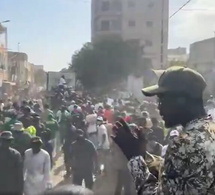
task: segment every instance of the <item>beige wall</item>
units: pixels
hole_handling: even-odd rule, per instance
[[[101,11],[102,6],[102,2],[107,0],[92,0],[92,40],[96,40],[96,38],[101,36],[108,35],[117,34],[122,36],[124,40],[137,39],[140,41],[141,46],[144,46],[144,52],[143,57],[149,58],[152,60],[153,68],[157,69],[164,68],[167,63],[167,56],[168,34],[168,30],[169,0],[158,0],[160,1],[148,0],[109,0],[110,4],[109,11]],[[110,22],[109,26],[109,30],[101,30],[101,24],[104,20]],[[116,10],[116,1],[121,5]],[[161,54],[163,57],[163,64],[161,64]],[[163,29],[163,45],[161,37]],[[128,26],[131,25],[133,24],[133,26]]]
[[[215,38],[210,38],[212,39],[201,40],[203,41],[196,42],[190,45],[190,51],[189,66],[201,72],[202,73],[214,70],[215,60]]]

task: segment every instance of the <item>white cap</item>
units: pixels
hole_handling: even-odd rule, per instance
[[[179,132],[176,130],[172,130],[170,133],[170,137],[177,136],[179,136]]]
[[[97,121],[103,121],[103,117],[99,116],[98,118],[97,116]]]

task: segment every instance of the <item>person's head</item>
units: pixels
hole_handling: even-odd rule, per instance
[[[42,134],[43,139],[46,141],[50,141],[51,139],[51,131],[48,127]]]
[[[23,100],[22,102],[22,106],[27,106],[27,104],[28,104],[26,100]]]
[[[110,110],[111,108],[111,106],[107,104],[106,103],[105,108],[106,110]]]
[[[104,120],[103,122],[103,117],[99,116],[97,119],[97,124],[99,125],[103,124]]]
[[[33,102],[31,101],[29,101],[28,104],[31,108],[33,106]]]
[[[159,124],[159,122],[157,118],[151,118],[152,123],[154,127],[157,127]]]
[[[19,106],[17,102],[15,102],[13,103],[13,107],[15,110],[19,110]]]
[[[39,110],[40,109],[40,105],[37,103],[35,103],[33,107],[35,110]]]
[[[0,144],[1,148],[8,149],[9,148],[11,144],[14,139],[12,133],[9,131],[6,131],[2,132],[2,133],[0,137]]]
[[[159,80],[157,85],[143,89],[142,91],[144,95],[148,96],[152,96],[157,95],[159,100],[159,107],[160,113],[163,118],[165,122],[166,127],[172,127],[180,124],[184,126],[190,121],[197,118],[205,116],[205,113],[203,103],[203,92],[206,87],[206,83],[202,75],[195,71],[191,69],[183,67],[171,67],[164,72],[161,76]]]
[[[61,78],[65,79],[65,76],[63,75],[62,74]]]
[[[31,140],[31,147],[34,154],[36,154],[40,152],[42,145],[42,141],[40,137],[36,136],[34,137],[32,137]]]
[[[125,118],[127,116],[126,112],[122,112],[121,114],[122,118]]]
[[[48,104],[44,104],[44,109],[49,109],[49,105]]]
[[[73,106],[75,112],[79,111],[78,110],[78,106],[76,105]]]
[[[61,112],[65,112],[66,111],[66,107],[64,106],[61,107]]]
[[[144,111],[141,113],[142,117],[147,118],[151,117],[150,116],[148,112],[146,111]]]
[[[137,125],[143,127],[147,126],[146,125],[146,118],[142,117],[137,117],[136,122]]]
[[[18,131],[24,131],[23,123],[19,122],[17,124],[16,122],[13,126],[13,130]]]
[[[84,131],[80,129],[77,129],[76,132],[76,137],[77,141],[83,141],[85,139],[84,136]]]
[[[67,185],[61,185],[54,188],[50,190],[48,190],[42,195],[93,195],[94,193],[90,190],[81,186],[78,186],[69,184]]]
[[[169,135],[169,140],[175,139],[174,138],[179,136],[179,134],[178,130],[172,130]]]
[[[103,107],[101,106],[99,106],[98,109],[98,111],[103,111]]]
[[[30,114],[31,110],[30,107],[26,106],[25,108],[24,106],[23,113],[25,116],[31,115]]]

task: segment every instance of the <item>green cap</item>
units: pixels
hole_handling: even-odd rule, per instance
[[[191,97],[195,98],[199,98],[202,97],[203,92],[206,87],[206,83],[205,80],[201,74],[189,68],[178,66],[173,66],[164,71],[159,80],[157,85],[152,86],[142,89],[143,94],[146,96],[152,96],[157,95],[168,92],[179,93],[184,93]]]

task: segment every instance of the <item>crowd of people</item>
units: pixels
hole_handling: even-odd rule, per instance
[[[85,194],[127,195],[139,194],[143,195],[156,194],[162,195],[175,194],[195,195],[200,194],[214,194],[215,185],[214,178],[215,171],[214,167],[215,155],[213,146],[215,146],[215,134],[213,125],[215,104],[212,99],[208,101],[206,109],[210,115],[208,117],[205,111],[202,96],[206,84],[201,75],[189,69],[180,67],[168,69],[161,77],[158,85],[142,90],[145,96],[158,96],[160,102],[146,101],[140,104],[135,98],[121,99],[113,99],[107,96],[95,97],[86,93],[79,94],[64,86],[63,77],[60,85],[54,90],[54,94],[50,99],[42,97],[36,100],[21,100],[17,102],[7,99],[1,101],[0,124],[0,194],[35,195],[57,193],[60,188],[53,188],[51,172],[59,155],[64,154],[65,174],[64,179],[78,186],[74,187],[82,191],[79,187],[84,183],[85,187],[93,191]],[[67,187],[62,191],[66,192],[71,187]]]

